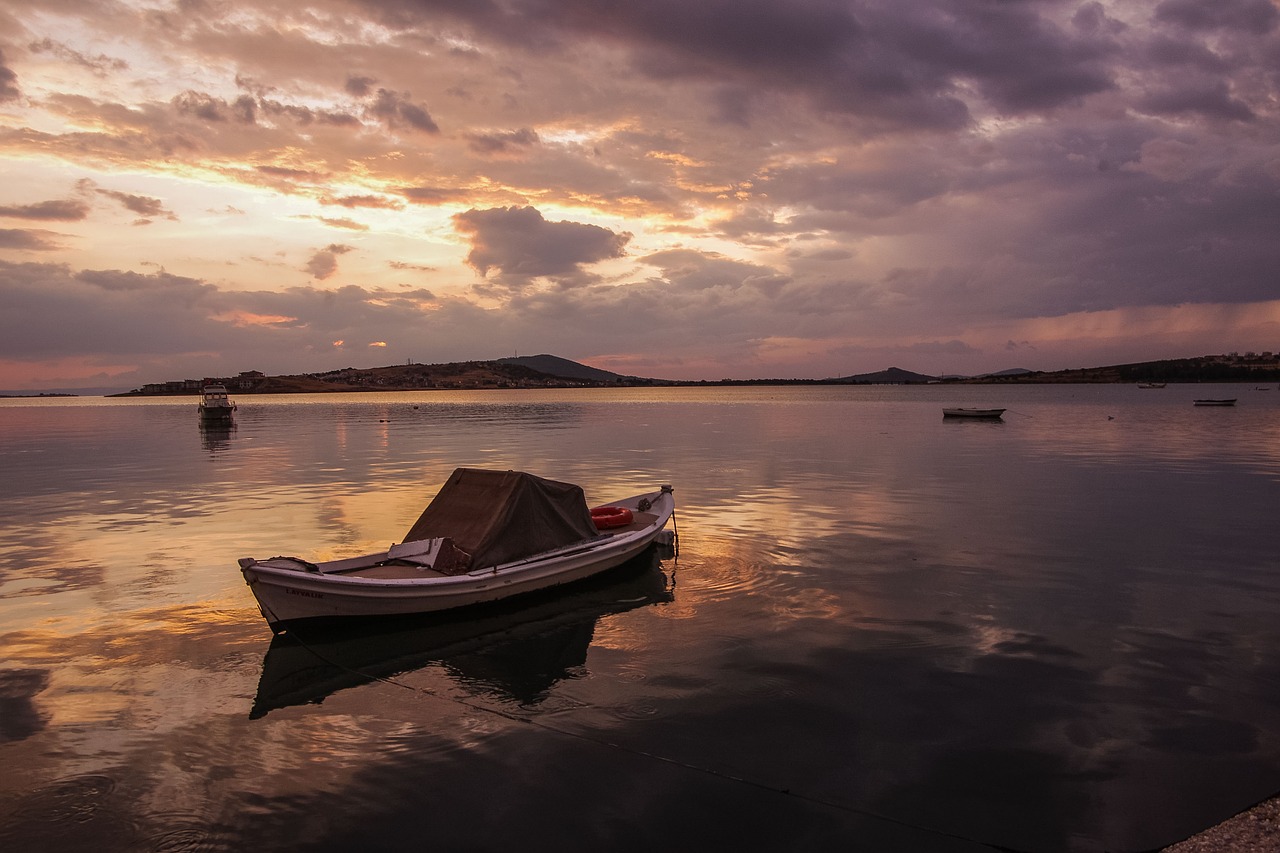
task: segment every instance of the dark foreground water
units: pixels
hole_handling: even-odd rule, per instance
[[[242,398],[234,431],[199,430],[193,401],[11,400],[0,407],[0,850],[977,850],[1144,850],[1185,838],[1280,789],[1280,392],[1242,386],[724,389]],[[582,484],[594,503],[673,482],[678,502],[679,559],[649,557],[583,589],[460,618],[398,621],[378,630],[273,639],[235,565],[239,556],[352,556],[398,541],[451,470],[458,465],[515,468]],[[943,405],[1006,405],[1003,423],[944,422]],[[1192,397],[1240,397],[1237,408],[1193,408]]]

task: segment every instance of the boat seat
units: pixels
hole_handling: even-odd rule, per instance
[[[429,566],[433,565],[444,540],[437,538],[411,541],[391,546],[386,553],[389,558],[420,565]]]
[[[467,570],[470,565],[470,555],[455,546],[452,540],[447,537],[436,538],[410,541],[391,546],[387,552],[388,559],[426,569],[433,569],[445,575],[452,575]]]

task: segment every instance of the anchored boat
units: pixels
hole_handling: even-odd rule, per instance
[[[1001,418],[1006,409],[1002,408],[983,409],[975,408],[947,408],[943,410],[943,418],[963,418],[986,419],[992,420]]]
[[[581,487],[520,472],[462,468],[456,469],[401,542],[381,552],[326,562],[312,562],[296,556],[239,559],[240,569],[272,631],[279,632],[295,622],[436,612],[504,599],[593,576],[622,564],[656,542],[676,509],[671,485],[589,510]]]
[[[201,424],[228,424],[232,422],[236,406],[229,398],[225,386],[218,384],[211,384],[203,387],[198,409]]]

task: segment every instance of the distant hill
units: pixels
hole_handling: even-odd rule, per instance
[[[972,383],[1017,383],[1040,384],[1071,383],[1188,382],[1272,382],[1280,379],[1280,352],[1249,353],[1235,353],[1054,371],[1005,371],[961,381]]]
[[[157,396],[196,395],[204,384],[215,382],[225,385],[232,394],[307,393],[402,390],[597,387],[637,386],[667,384],[657,380],[623,376],[551,355],[482,361],[424,364],[411,363],[371,368],[345,368],[309,374],[270,376],[251,370],[234,377],[210,377],[154,383],[126,393],[110,396]]]
[[[893,367],[878,372],[842,377],[831,381],[838,383],[859,384],[901,384],[924,383],[936,381],[936,377],[920,374]]]
[[[563,378],[585,380],[595,382],[618,382],[626,378],[618,374],[586,365],[550,354],[542,354],[534,356],[516,357],[496,359],[497,363],[522,366],[547,375]]]
[[[198,394],[203,384],[218,382],[234,394],[304,393],[447,389],[549,388],[750,385],[919,384],[939,382],[962,384],[1169,382],[1280,382],[1280,353],[1265,352],[1221,355],[1049,372],[1011,369],[975,377],[936,377],[891,367],[882,371],[830,379],[776,379],[673,381],[621,375],[548,354],[483,361],[424,364],[412,363],[363,369],[351,367],[308,374],[269,376],[257,371],[246,371],[237,376],[192,378],[149,384],[134,390],[107,396],[169,396]]]

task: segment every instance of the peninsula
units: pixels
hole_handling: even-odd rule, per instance
[[[786,385],[1149,383],[1210,382],[1280,382],[1280,353],[1248,352],[1055,371],[1010,370],[976,377],[930,376],[893,367],[878,372],[825,379],[667,380],[622,375],[551,355],[433,364],[409,364],[367,368],[350,367],[316,373],[270,376],[258,371],[245,371],[236,376],[175,380],[150,384],[116,396],[154,396],[197,395],[205,384],[220,383],[236,394],[275,394],[413,390],[474,390],[527,388]]]

